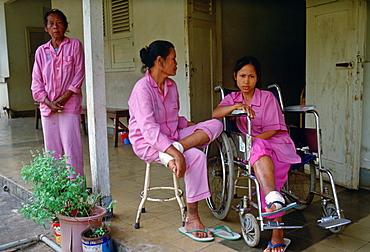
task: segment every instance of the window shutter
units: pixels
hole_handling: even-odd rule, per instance
[[[212,0],[194,0],[193,5],[194,3],[193,11],[196,12],[200,13],[205,14],[211,15],[212,13]]]
[[[112,0],[111,5],[112,21],[112,33],[115,34],[123,32],[129,32],[130,30],[130,25],[129,4],[129,0]]]
[[[43,28],[35,27],[26,27],[26,41],[27,45],[28,65],[28,70],[30,74],[32,71],[35,56],[35,52],[39,46],[45,43],[49,40],[49,36],[48,35],[44,30]]]

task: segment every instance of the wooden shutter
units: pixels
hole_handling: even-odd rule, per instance
[[[50,39],[48,34],[45,32],[43,28],[37,27],[26,27],[26,40],[27,52],[28,58],[27,56],[28,64],[28,72],[31,73],[32,71],[36,49],[41,45],[45,43]]]
[[[111,5],[111,10],[112,18],[111,23],[112,29],[112,33],[115,34],[123,32],[130,32],[130,25],[129,4],[129,0],[112,0]]]

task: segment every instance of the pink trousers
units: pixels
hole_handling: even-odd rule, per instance
[[[280,192],[281,189],[284,185],[288,177],[288,172],[290,168],[291,164],[289,163],[280,162],[268,141],[263,139],[257,139],[253,141],[250,161],[252,166],[259,159],[263,156],[268,156],[272,159],[274,166],[275,183],[276,187],[276,191]],[[261,187],[260,194],[261,192],[262,212],[265,212],[266,205],[264,192]],[[286,212],[282,212],[277,214],[266,217],[270,219],[277,218],[283,216]]]
[[[55,151],[54,155],[57,159],[61,156],[65,155],[69,157],[67,161],[74,169],[77,174],[84,175],[83,166],[83,155],[82,142],[80,130],[80,114],[56,113],[52,115],[47,117],[42,116],[42,125],[43,129],[45,150],[48,151]],[[75,175],[70,177],[75,178]]]
[[[192,148],[185,151],[184,155],[186,163],[186,171],[184,177],[186,196],[187,203],[192,203],[197,202],[208,197],[210,197],[210,193],[208,185],[207,162],[205,153],[201,150],[197,148]],[[217,138],[221,133],[223,129],[223,126],[220,120],[213,119],[203,122],[201,122],[195,125],[179,130],[179,140],[180,140],[192,134],[197,130],[203,130],[207,134],[210,139],[209,142],[199,147],[204,147]],[[158,158],[157,158],[156,162],[160,162]]]

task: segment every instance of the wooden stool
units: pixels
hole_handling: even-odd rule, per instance
[[[175,174],[173,172],[172,174],[174,186],[172,187],[150,187],[150,174],[151,164],[147,162],[146,167],[145,180],[144,185],[144,189],[140,194],[140,195],[142,199],[139,205],[137,213],[135,225],[135,229],[139,229],[140,227],[140,219],[141,213],[145,213],[145,200],[161,202],[177,200],[178,203],[181,211],[182,221],[182,226],[184,226],[185,222],[186,212],[187,210],[184,201],[183,197],[183,193],[179,186],[178,180]],[[152,190],[172,190],[174,193],[174,197],[168,198],[154,198],[148,197],[148,192]]]

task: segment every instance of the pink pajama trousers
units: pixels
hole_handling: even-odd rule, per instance
[[[69,156],[67,161],[74,169],[77,174],[84,175],[83,166],[83,155],[82,142],[80,130],[80,114],[71,114],[61,112],[63,113],[56,113],[46,117],[42,116],[42,125],[44,137],[44,143],[46,151],[56,151],[53,155],[57,158],[64,155]],[[70,177],[75,178],[75,175]]]
[[[252,166],[257,160],[263,156],[268,156],[272,159],[274,166],[275,183],[276,187],[276,191],[280,192],[281,189],[284,185],[288,177],[288,172],[290,168],[291,164],[289,163],[282,162],[278,160],[276,155],[268,141],[263,139],[255,139],[252,144],[251,156],[250,161]],[[266,205],[264,192],[261,187],[260,194],[261,194],[262,212],[265,212]],[[286,212],[282,212],[277,214],[266,217],[270,219],[277,218],[283,216]]]
[[[203,199],[210,197],[210,193],[209,189],[208,184],[207,162],[205,153],[201,150],[197,148],[192,148],[185,151],[184,155],[186,163],[186,170],[184,178],[187,203],[192,203],[197,202]],[[179,140],[180,140],[192,134],[197,130],[203,130],[207,134],[210,139],[209,142],[199,147],[204,147],[217,138],[221,133],[223,129],[223,126],[220,120],[213,119],[203,122],[201,122],[195,125],[179,130]],[[155,161],[159,162],[159,158]]]

